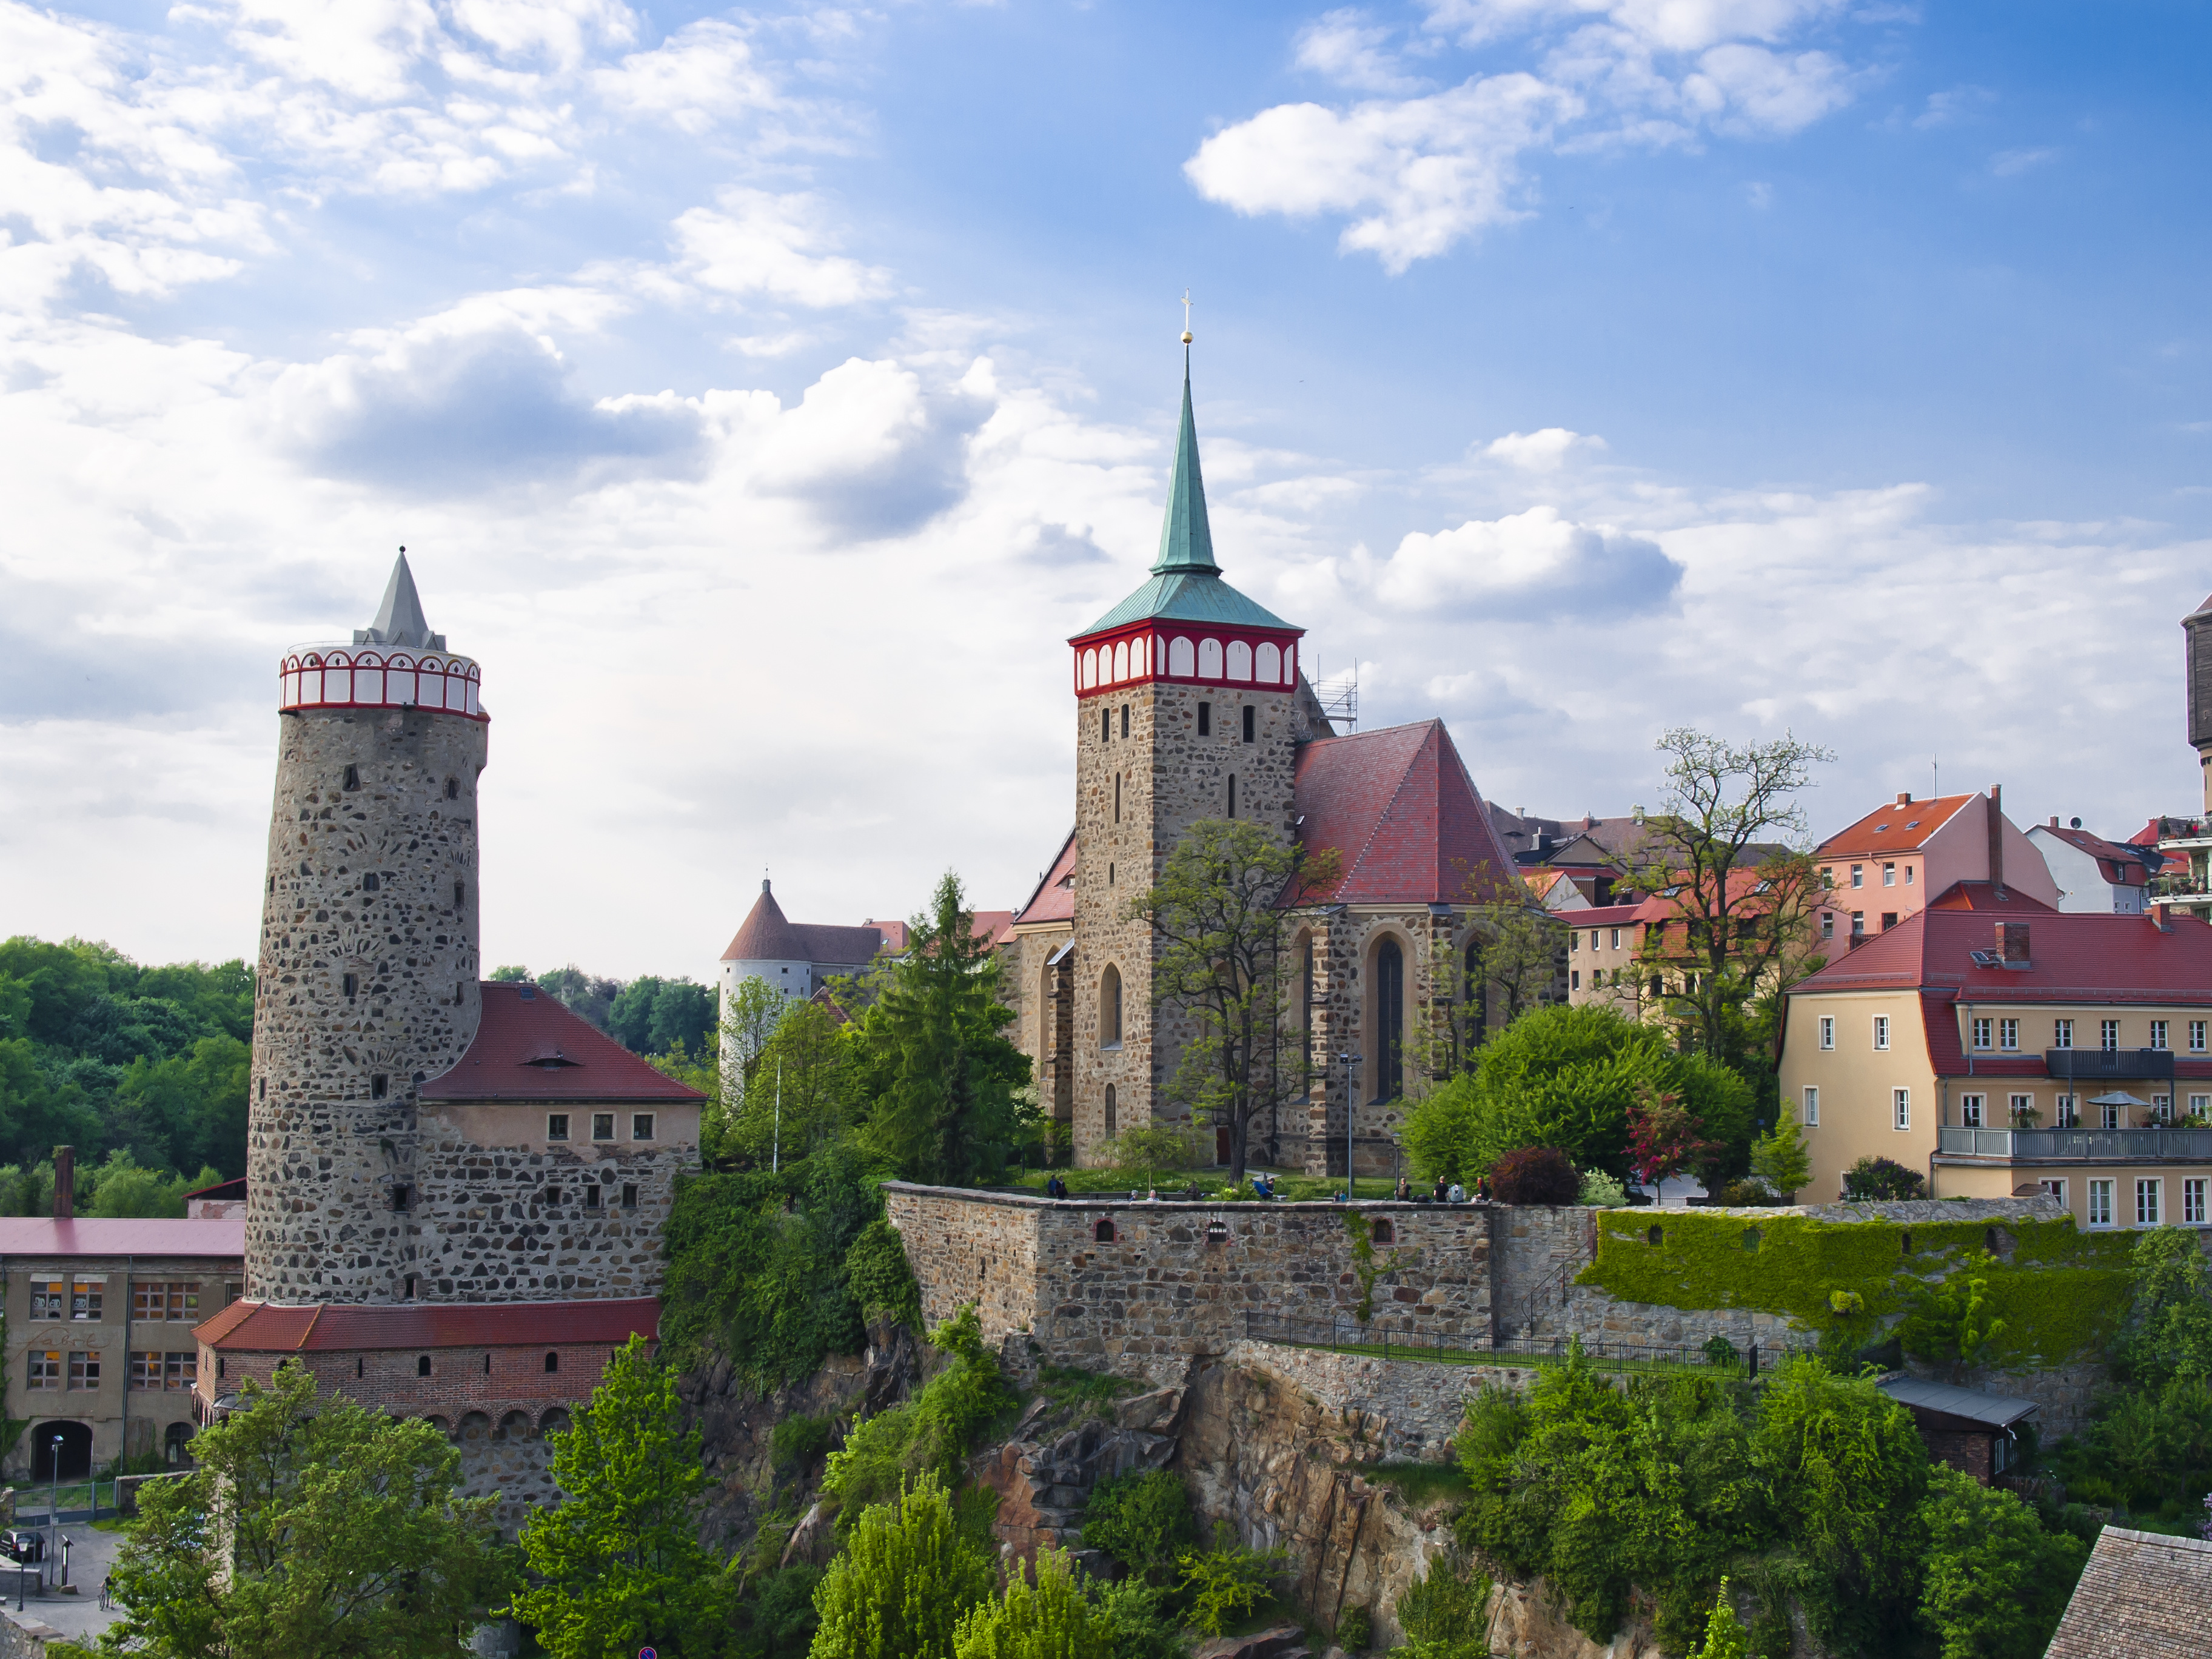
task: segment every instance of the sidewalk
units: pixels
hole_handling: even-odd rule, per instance
[[[70,1540],[70,1572],[76,1594],[63,1594],[51,1582],[58,1571],[58,1544],[47,1565],[47,1583],[43,1590],[26,1569],[23,1612],[16,1622],[41,1621],[71,1641],[86,1644],[120,1616],[119,1610],[103,1611],[100,1606],[100,1591],[125,1538],[120,1533],[96,1531],[88,1525],[64,1523],[59,1531]],[[17,1587],[13,1570],[0,1570],[0,1589],[5,1591],[4,1604],[9,1614],[14,1615]]]

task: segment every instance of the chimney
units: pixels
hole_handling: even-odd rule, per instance
[[[1988,792],[1987,808],[1989,880],[2001,895],[2004,885],[2002,830],[2004,822],[2001,805],[2001,786],[1992,785]]]
[[[2007,964],[2027,964],[2030,960],[2030,930],[2028,923],[2022,921],[1999,921],[1996,926],[1997,952],[2002,962]]]
[[[2048,826],[2055,830],[2060,828],[2060,817],[2056,814],[2050,816]]]
[[[1912,800],[1912,797],[1909,792],[1900,792],[1896,798],[1896,805],[1901,806],[1910,805]]]
[[[74,1216],[74,1147],[70,1146],[59,1146],[53,1149],[54,1185],[52,1218],[57,1222],[73,1220]]]

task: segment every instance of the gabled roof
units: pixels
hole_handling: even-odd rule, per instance
[[[2044,1658],[2049,1659],[2200,1659],[2207,1649],[2206,1630],[2212,1626],[2212,1542],[2108,1526],[2101,1530]]]
[[[2050,823],[2033,826],[2027,832],[2031,839],[2039,836],[2051,837],[2098,860],[2104,879],[2115,885],[2142,886],[2147,884],[2151,869],[2163,865],[2163,858],[2154,847],[2148,849],[2136,845],[2115,842],[2087,831],[2059,825],[2054,818]]]
[[[1513,860],[1498,839],[1480,799],[1441,720],[1310,741],[1297,750],[1293,810],[1304,820],[1299,836],[1310,852],[1334,848],[1342,858],[1339,879],[1325,890],[1308,890],[1308,902],[1359,903],[1460,903],[1500,896],[1525,895]]]
[[[1178,439],[1158,554],[1147,582],[1074,637],[1074,641],[1148,618],[1271,629],[1296,635],[1304,633],[1223,581],[1213,555],[1201,476],[1187,364]]]
[[[1895,803],[1875,811],[1823,841],[1814,855],[1820,859],[1883,855],[1918,850],[1939,830],[1970,802],[1980,798],[1974,793],[1915,801],[1907,794]]]
[[[1830,992],[1918,988],[1945,1000],[2088,1004],[2152,1001],[2212,1006],[2212,923],[2177,917],[2162,930],[2154,917],[2058,912],[2008,890],[2008,901],[1996,901],[1986,883],[1962,883],[1800,984],[1792,994],[1804,997]],[[1997,951],[1996,926],[2008,921],[2026,923],[2029,931],[2027,966],[2008,968],[1974,960]]]
[[[1077,866],[1077,833],[1071,829],[1055,856],[1022,907],[1015,914],[1015,920],[1023,926],[1073,921],[1074,911],[1073,878]]]
[[[526,982],[484,982],[481,987],[483,1012],[475,1037],[454,1067],[420,1086],[419,1097],[428,1101],[554,1100],[613,1103],[662,1102],[677,1104],[702,1101],[704,1095],[665,1075],[564,1006],[557,999]]]
[[[244,1218],[83,1218],[58,1222],[48,1217],[0,1217],[0,1257],[118,1255],[242,1258],[245,1226]]]
[[[227,1352],[322,1352],[619,1344],[635,1333],[657,1339],[659,1304],[655,1297],[535,1303],[280,1305],[246,1301],[234,1302],[195,1328],[195,1339]]]

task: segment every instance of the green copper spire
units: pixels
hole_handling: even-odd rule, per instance
[[[1158,556],[1151,570],[1155,574],[1188,571],[1214,574],[1219,569],[1214,560],[1200,466],[1187,355],[1180,431]]]

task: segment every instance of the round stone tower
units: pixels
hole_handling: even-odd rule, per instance
[[[246,1297],[275,1303],[387,1303],[414,1297],[416,1089],[459,1060],[481,1018],[477,782],[487,760],[488,720],[480,702],[480,668],[428,629],[403,550],[374,623],[346,645],[303,646],[286,653],[280,673],[280,739],[258,963],[247,1148]]]

